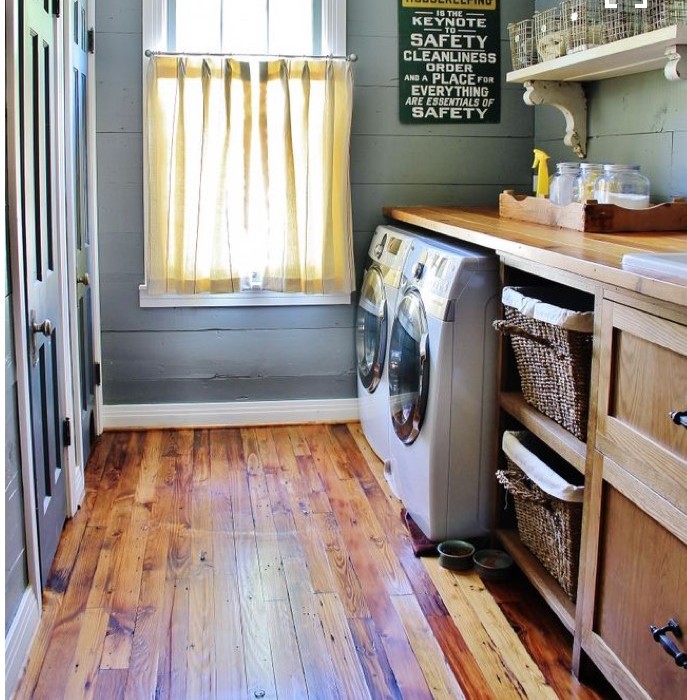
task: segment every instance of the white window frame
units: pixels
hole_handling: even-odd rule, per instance
[[[300,306],[350,304],[353,294],[323,294],[281,293],[270,291],[246,291],[222,294],[204,294],[190,295],[175,294],[155,295],[148,293],[147,282],[139,285],[139,305],[143,308],[198,307]],[[162,51],[166,50],[167,12],[168,0],[142,0],[142,24],[143,130],[146,124],[146,96],[147,51]],[[322,0],[322,45],[330,48],[326,55],[344,55],[346,51],[346,0]],[[148,264],[148,208],[147,155],[144,147],[143,158],[144,268],[147,276]]]

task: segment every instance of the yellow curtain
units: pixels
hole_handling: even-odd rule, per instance
[[[284,59],[245,61],[224,57],[151,57],[147,75],[147,169],[148,291],[152,294],[191,294],[236,292],[262,289],[288,293],[339,294],[353,292],[354,283],[349,170],[349,149],[352,106],[352,69],[348,61],[325,59]]]

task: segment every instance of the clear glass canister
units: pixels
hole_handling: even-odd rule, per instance
[[[640,173],[640,166],[636,165],[614,164],[605,164],[603,174],[597,178],[595,188],[595,197],[599,203],[615,204],[624,208],[639,209],[648,207],[650,203],[650,180]]]
[[[574,184],[573,201],[578,202],[583,202],[594,199],[595,195],[595,184],[597,179],[603,172],[603,165],[594,163],[580,163],[580,170]]]
[[[560,205],[565,205],[570,204],[573,200],[573,191],[575,180],[579,172],[579,163],[573,162],[563,162],[557,164],[556,172],[551,181],[549,191],[549,198],[551,202]]]

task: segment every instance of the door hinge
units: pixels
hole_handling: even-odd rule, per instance
[[[99,363],[95,363],[94,366],[94,378],[96,386],[100,386],[102,381],[101,372],[101,364]]]
[[[72,442],[72,435],[71,422],[70,418],[65,418],[63,421],[63,446],[67,447],[71,446]]]
[[[53,0],[52,3],[52,12],[54,16],[59,18],[60,17],[61,9],[60,0]]]
[[[87,33],[87,49],[88,53],[95,54],[95,32],[94,28],[90,28]]]

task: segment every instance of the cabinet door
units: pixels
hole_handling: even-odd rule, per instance
[[[605,482],[601,522],[597,598],[594,631],[645,691],[655,700],[683,698],[687,680],[687,669],[680,668],[652,637],[650,626],[662,627],[674,618],[687,634],[687,546],[612,486]],[[687,650],[685,640],[669,635],[682,650]]]
[[[687,507],[687,429],[674,423],[670,416],[671,412],[687,410],[687,320],[683,323],[667,318],[609,301],[603,302],[597,435],[596,448],[685,514]]]

